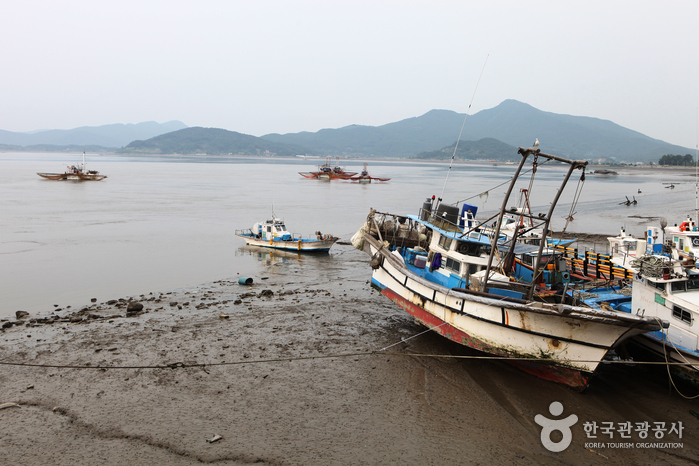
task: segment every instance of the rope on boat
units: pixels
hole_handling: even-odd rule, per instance
[[[491,191],[504,185],[511,183],[512,177],[504,182],[495,186],[494,186],[487,190],[464,199],[458,201],[453,204],[457,204],[468,201],[477,197],[487,196],[485,200]],[[540,166],[544,165],[550,162],[550,160],[546,160],[539,163],[539,167]],[[529,169],[525,170],[521,173],[523,175],[528,173],[534,169]]]
[[[467,119],[479,84],[486,66],[489,55],[489,53],[486,57],[485,62],[473,93],[472,98],[469,104],[459,135],[457,139],[452,157],[450,163],[448,171],[446,176],[442,194],[439,199],[440,203],[443,197],[447,182],[457,150],[459,142],[465,126],[466,119]]]
[[[669,379],[675,391],[681,396],[686,399],[690,400],[694,399],[699,398],[699,394],[692,396],[688,396],[683,394],[676,385],[670,371],[670,368],[666,345],[662,343],[665,362],[669,365],[666,366]],[[677,348],[672,341],[668,339],[665,330],[660,330],[665,340],[670,343],[675,350],[681,357],[685,362],[690,367],[697,369],[696,365],[690,364],[681,352]],[[662,321],[656,316],[653,317],[660,323]]]

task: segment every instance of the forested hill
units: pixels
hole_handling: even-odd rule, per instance
[[[129,153],[170,154],[244,155],[266,155],[289,156],[300,154],[309,154],[308,150],[297,145],[274,142],[253,136],[217,128],[190,127],[158,136],[147,140],[139,140],[131,142],[121,151]]]
[[[423,152],[410,158],[432,160],[451,160],[452,156],[457,160],[478,160],[517,161],[522,157],[517,153],[518,148],[504,143],[498,140],[491,138],[484,138],[477,141],[459,141],[456,151],[454,153],[455,144],[452,144],[439,150],[427,152]]]

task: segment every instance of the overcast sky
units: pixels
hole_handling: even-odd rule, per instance
[[[473,114],[513,98],[544,111],[605,119],[670,143],[696,148],[699,122],[699,1],[647,0],[612,1],[464,1],[297,0],[97,1],[4,1],[0,3],[1,96],[0,129],[15,131],[62,129],[118,123],[179,120],[190,126],[216,127],[253,135],[319,130],[356,124],[376,126],[424,114],[434,108]]]

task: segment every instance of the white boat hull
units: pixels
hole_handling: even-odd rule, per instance
[[[380,248],[378,242],[369,235],[365,235],[371,254],[382,258],[381,265],[372,272],[372,283],[382,289],[382,293],[417,319],[421,323],[456,342],[498,356],[527,359],[515,361],[519,367],[542,378],[565,384],[583,390],[608,350],[625,339],[649,330],[650,321],[633,315],[566,306],[567,315],[559,314],[558,305],[544,304],[522,304],[502,299],[452,290],[428,281],[412,272],[393,255]]]
[[[254,246],[285,250],[307,252],[328,252],[331,247],[340,238],[334,237],[319,240],[313,239],[306,239],[284,240],[277,238],[270,240],[256,238],[251,235],[238,234],[238,236],[244,239],[247,245]]]

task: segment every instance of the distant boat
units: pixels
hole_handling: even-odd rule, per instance
[[[374,177],[370,176],[367,169],[367,163],[364,163],[364,167],[362,171],[359,175],[353,176],[350,179],[353,181],[357,181],[360,183],[371,183],[372,180],[383,181],[388,181],[392,178]]]
[[[343,179],[349,179],[353,176],[357,175],[357,172],[346,172],[343,168],[339,166],[339,157],[337,160],[337,164],[333,167],[331,163],[331,157],[327,157],[325,164],[318,166],[318,170],[311,172],[300,172],[298,173],[306,178],[322,180]]]
[[[108,177],[105,175],[100,175],[98,171],[90,170],[86,170],[85,157],[85,152],[83,152],[83,159],[82,164],[76,165],[68,166],[65,173],[36,173],[40,176],[46,179],[53,180],[62,180],[85,181],[99,181]]]
[[[305,252],[328,252],[330,248],[339,238],[332,235],[324,235],[319,231],[315,232],[315,237],[304,238],[299,235],[291,234],[287,229],[283,221],[276,217],[273,211],[271,220],[255,223],[252,229],[244,230],[236,230],[235,235],[244,239],[247,245],[286,250]]]

